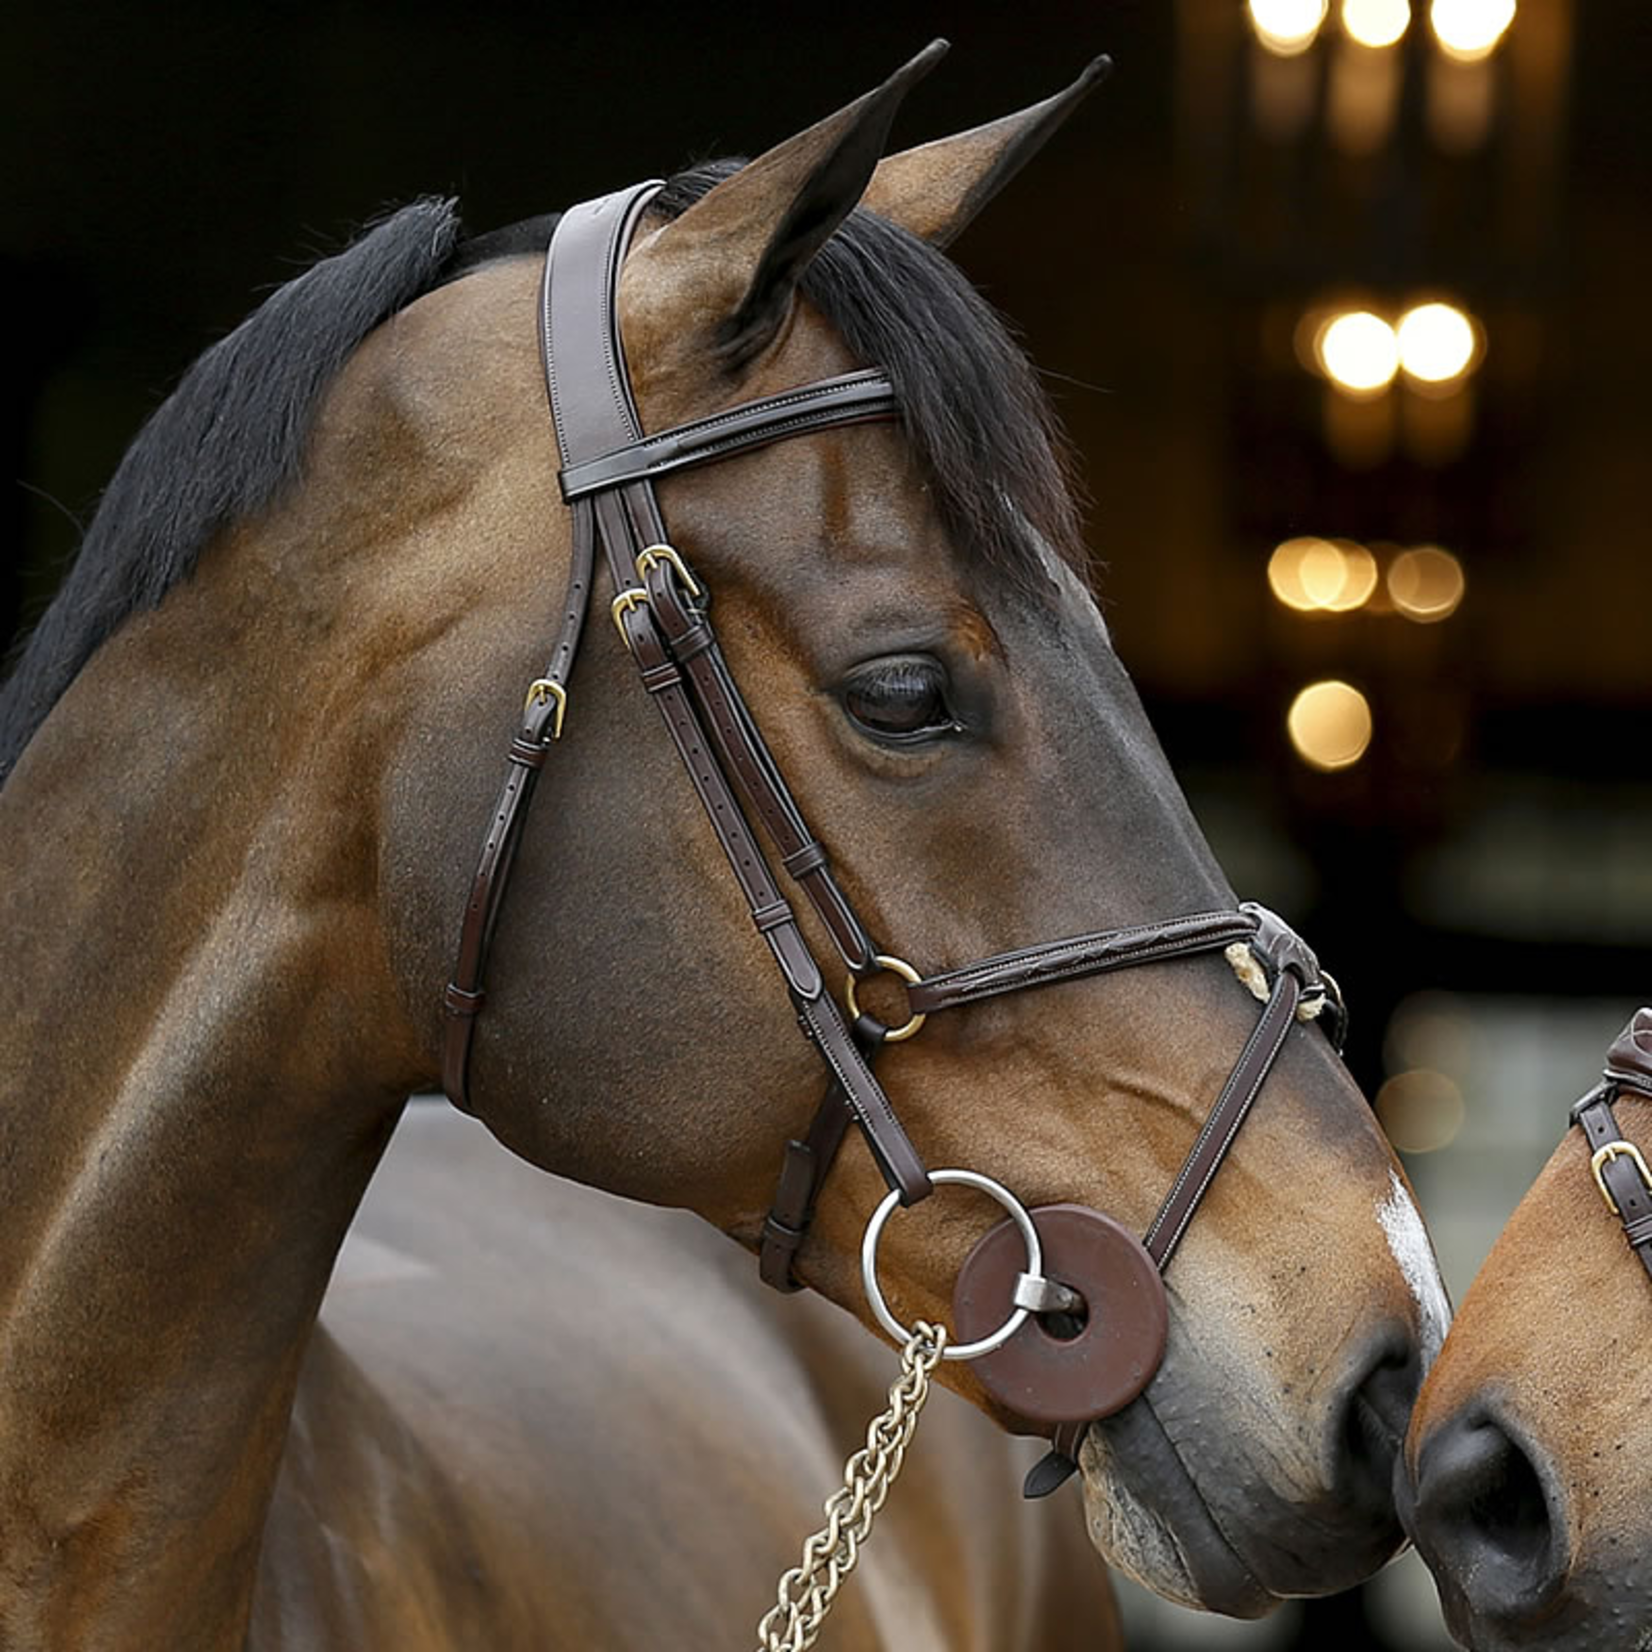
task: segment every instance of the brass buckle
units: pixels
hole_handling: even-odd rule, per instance
[[[702,590],[688,569],[677,551],[671,545],[661,542],[648,547],[636,557],[636,566],[639,579],[645,580],[649,570],[663,562],[671,566],[693,599],[698,600],[702,595]]]
[[[567,695],[563,686],[550,678],[537,679],[529,686],[524,705],[524,715],[531,713],[534,708],[554,698],[556,704],[552,728],[552,739],[560,739],[567,703]]]
[[[1609,1210],[1621,1220],[1624,1215],[1604,1180],[1602,1167],[1616,1159],[1626,1157],[1633,1162],[1645,1186],[1652,1191],[1652,1174],[1638,1147],[1627,1141],[1619,1139],[1606,1143],[1594,1152],[1591,1161],[1591,1170],[1596,1184]]]
[[[628,588],[617,595],[610,604],[611,616],[627,652],[631,652],[631,643],[623,623],[623,616],[648,601],[647,592],[640,588]]]
[[[919,984],[922,978],[912,966],[898,957],[879,954],[873,959],[880,970],[894,973],[909,986]],[[885,1032],[885,1042],[899,1042],[916,1035],[927,1019],[927,1014],[913,1013],[903,1026]],[[861,1012],[858,1003],[856,978],[852,973],[847,979],[845,997],[852,1021],[859,1018]]]

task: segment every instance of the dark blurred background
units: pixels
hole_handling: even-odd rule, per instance
[[[1648,8],[1546,0],[1178,0],[1174,3],[765,6],[130,5],[12,0],[0,20],[0,241],[11,392],[0,434],[0,637],[40,611],[126,441],[184,366],[266,292],[383,208],[424,192],[458,193],[470,228],[489,228],[717,153],[755,152],[867,88],[936,33],[956,49],[903,113],[897,141],[920,141],[1048,95],[1102,49],[1118,62],[1111,82],[956,248],[960,261],[1025,335],[1080,450],[1111,624],[1192,798],[1238,887],[1290,912],[1344,983],[1355,1013],[1350,1058],[1411,1168],[1459,1294],[1628,1011],[1651,994],[1644,949],[1652,938],[1652,779],[1639,762],[1652,686],[1649,508],[1652,362]],[[1291,1609],[1263,1626],[1217,1625],[1132,1597],[1135,1648],[1440,1645],[1426,1583],[1402,1565],[1360,1596]]]

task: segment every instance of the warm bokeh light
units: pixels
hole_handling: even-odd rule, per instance
[[[1465,590],[1465,578],[1460,562],[1451,553],[1436,546],[1419,546],[1400,553],[1389,566],[1386,581],[1388,593],[1397,611],[1418,623],[1433,623],[1449,617],[1461,603]]]
[[[1300,537],[1287,540],[1279,544],[1270,556],[1268,567],[1268,579],[1271,591],[1278,601],[1297,611],[1311,611],[1321,606],[1303,578],[1304,564],[1323,547],[1329,548],[1326,541],[1316,538]]]
[[[1344,32],[1359,44],[1371,48],[1390,47],[1402,38],[1410,22],[1410,0],[1342,0],[1341,21]]]
[[[1378,563],[1372,553],[1362,545],[1348,540],[1333,541],[1332,548],[1337,551],[1340,563],[1340,575],[1337,591],[1322,604],[1332,612],[1348,612],[1363,606],[1376,590],[1379,579]]]
[[[1307,765],[1327,772],[1344,769],[1359,761],[1368,747],[1372,733],[1372,720],[1369,703],[1357,689],[1340,680],[1324,680],[1305,687],[1292,703],[1287,716],[1287,730],[1294,749]]]
[[[1294,56],[1307,49],[1313,42],[1327,14],[1328,0],[1248,0],[1247,8],[1257,40],[1269,51],[1282,56]]]
[[[1394,1147],[1405,1153],[1423,1153],[1445,1148],[1456,1138],[1462,1126],[1466,1111],[1463,1095],[1457,1084],[1444,1073],[1428,1068],[1417,1068],[1395,1074],[1381,1086],[1373,1103],[1379,1120]]]
[[[1366,310],[1339,313],[1322,327],[1315,340],[1315,354],[1324,372],[1340,390],[1366,396],[1381,391],[1393,380],[1399,365],[1398,343],[1393,328],[1380,317]]]
[[[1434,35],[1442,51],[1459,62],[1473,62],[1484,58],[1494,51],[1513,20],[1516,12],[1516,0],[1432,0],[1430,20]]]
[[[1413,307],[1402,316],[1395,330],[1401,367],[1409,377],[1431,385],[1446,385],[1462,377],[1473,363],[1476,353],[1476,329],[1467,314],[1445,302],[1430,302]]]
[[[1268,567],[1269,585],[1277,600],[1298,611],[1348,612],[1363,605],[1376,590],[1379,575],[1376,559],[1365,547],[1348,540],[1335,541],[1314,537],[1300,537],[1281,542],[1271,555]]]
[[[1451,994],[1429,991],[1407,996],[1395,1009],[1383,1036],[1383,1059],[1389,1072],[1394,1073],[1420,1067],[1430,1068],[1460,1080],[1470,1069],[1475,1058],[1473,1022],[1460,1000]]]

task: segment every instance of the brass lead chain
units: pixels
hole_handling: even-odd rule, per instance
[[[869,1426],[866,1445],[851,1456],[845,1467],[844,1484],[825,1501],[826,1525],[805,1540],[800,1564],[781,1575],[775,1604],[758,1624],[759,1652],[801,1652],[814,1645],[833,1600],[858,1561],[860,1549],[900,1469],[930,1388],[930,1379],[947,1343],[947,1329],[919,1320],[901,1351],[901,1374],[889,1391],[889,1406]]]

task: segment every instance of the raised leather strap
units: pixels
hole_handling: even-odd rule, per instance
[[[759,1241],[759,1274],[764,1283],[787,1294],[801,1287],[793,1272],[793,1262],[811,1226],[817,1197],[853,1116],[840,1085],[833,1083],[817,1109],[805,1138],[788,1140],[781,1175]]]
[[[1163,1273],[1252,1107],[1291,1028],[1303,985],[1292,970],[1284,967],[1277,972],[1271,995],[1222,1091],[1142,1243]]]
[[[594,531],[589,512],[575,518],[570,565],[564,590],[563,617],[545,672],[526,689],[522,722],[508,749],[508,767],[490,822],[464,913],[456,962],[443,1001],[446,1019],[442,1055],[442,1080],[445,1093],[458,1106],[469,1112],[469,1061],[477,1017],[485,1000],[485,967],[508,876],[537,779],[552,743],[560,736],[567,702],[567,686],[576,660],[589,603],[594,572]]]
[[[1243,909],[1194,914],[1153,925],[1141,925],[1071,937],[1002,954],[927,977],[908,990],[912,1012],[926,1014],[977,1002],[1000,994],[1221,948],[1238,941],[1249,942],[1257,933],[1257,921]]]
[[[863,1131],[886,1180],[909,1204],[930,1191],[927,1173],[823,984],[789,906],[779,895],[714,754],[721,747],[705,730],[647,601],[634,601],[620,613],[621,627],[649,692],[659,707],[759,929],[778,961],[800,1018]],[[642,439],[626,373],[614,302],[620,262],[632,228],[649,196],[651,186],[639,186],[563,214],[548,255],[542,312],[547,379],[564,467],[633,447]],[[618,588],[630,586],[637,555],[666,536],[650,483],[644,478],[609,483],[581,495],[573,508],[594,511],[597,535]],[[826,415],[831,396],[822,396],[815,428],[838,420]],[[843,403],[842,418],[865,416],[853,400]]]
[[[720,763],[739,791],[742,801],[762,823],[789,874],[804,889],[849,970],[860,975],[875,969],[874,949],[856,913],[836,881],[823,846],[815,839],[731,675],[708,614],[691,604],[670,561],[657,558],[648,569],[644,582],[652,612],[675,658],[684,669],[707,731],[716,743]]]
[[[898,406],[892,384],[880,369],[864,369],[756,400],[658,434],[634,440],[596,458],[565,466],[558,477],[563,496],[568,501],[638,480],[650,480],[684,468],[721,459],[783,439],[849,423],[897,418]]]

